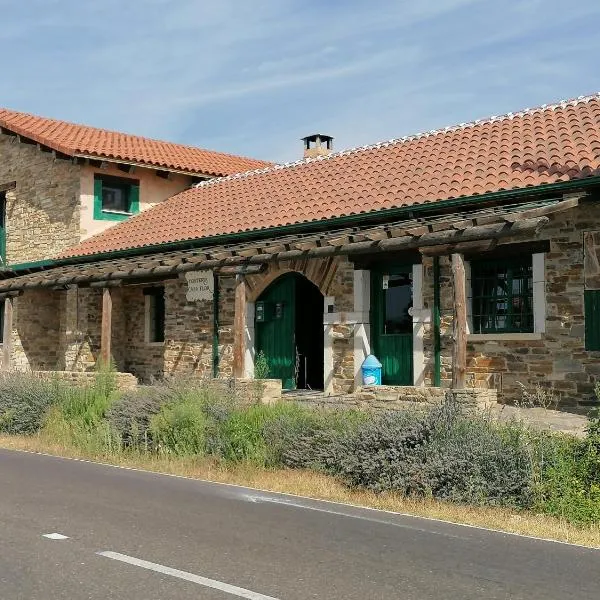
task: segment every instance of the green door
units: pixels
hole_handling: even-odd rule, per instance
[[[296,389],[295,313],[296,278],[291,274],[282,276],[269,286],[256,302],[255,332],[256,338],[256,353],[263,352],[269,366],[269,377],[281,379],[283,389]]]
[[[412,318],[408,311],[412,306],[412,266],[399,268],[390,268],[372,271],[371,288],[371,333],[373,352],[382,364],[382,383],[386,385],[413,385],[413,347]]]

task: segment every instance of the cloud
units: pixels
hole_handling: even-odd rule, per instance
[[[280,160],[294,160],[301,152],[298,138],[319,129],[335,136],[338,148],[368,143],[594,91],[600,87],[595,61],[600,45],[595,26],[600,10],[595,0],[578,0],[565,11],[560,0],[509,0],[501,3],[485,0],[438,0],[429,3],[410,0],[329,0],[252,0],[105,0],[99,3],[76,0],[0,0],[0,40],[9,51],[0,53],[0,104],[36,113],[233,152]]]

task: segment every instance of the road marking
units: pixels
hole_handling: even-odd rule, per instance
[[[372,522],[417,532],[457,539],[466,540],[470,540],[471,538],[444,532],[419,527],[397,522],[390,520],[363,515],[353,514],[347,511],[335,510],[329,508],[313,506],[299,502],[295,502],[285,498],[246,495],[245,499],[250,502],[255,503],[273,503],[294,508],[298,508],[313,511]],[[350,504],[348,508],[354,508]]]
[[[58,533],[51,533],[47,534],[42,534],[43,537],[54,540],[62,540],[69,539],[68,536]]]
[[[595,552],[599,551],[599,547],[572,542],[560,540],[478,525],[453,521],[436,517],[432,517],[360,505],[342,501],[321,499],[288,492],[281,492],[238,484],[214,481],[206,479],[135,467],[113,464],[96,460],[72,457],[67,457],[40,451],[21,449],[13,449],[0,446],[0,451],[33,455],[64,461],[84,463],[108,468],[134,472],[152,476],[165,477],[191,481],[216,487],[226,488],[236,491],[242,491],[239,495],[244,502],[248,500],[246,491],[262,493],[275,493],[282,497],[295,498],[302,500],[308,500],[334,506],[348,507],[371,512],[392,515],[412,520],[436,523],[453,527],[469,529],[482,532],[526,539],[539,542],[562,545]]]
[[[278,599],[216,580],[211,579],[176,569],[159,564],[143,560],[116,552],[109,551],[97,552],[98,555],[156,572],[222,591],[249,600],[278,600]]]

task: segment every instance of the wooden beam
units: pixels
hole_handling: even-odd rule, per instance
[[[123,284],[123,280],[108,280],[104,281],[90,282],[88,287],[95,288],[100,288],[119,287]]]
[[[13,297],[7,297],[4,301],[4,316],[3,333],[2,356],[2,371],[7,371],[11,370],[12,364],[12,342],[13,320]]]
[[[451,257],[453,278],[454,296],[454,315],[453,338],[452,367],[452,389],[464,389],[466,378],[466,348],[467,326],[466,295],[466,281],[464,263],[464,259],[461,254],[455,253]]]
[[[452,229],[452,222],[447,223],[447,230],[426,233],[419,237],[410,235],[377,240],[354,242],[341,246],[330,246],[314,247],[308,250],[288,249],[284,245],[276,244],[264,247],[262,253],[247,257],[234,255],[226,256],[230,251],[223,252],[223,257],[214,258],[215,254],[211,253],[209,258],[195,255],[175,267],[175,273],[181,273],[198,269],[216,269],[234,266],[262,264],[274,261],[289,261],[345,255],[394,252],[440,245],[497,239],[524,234],[534,235],[550,221],[546,215],[533,218],[517,220],[513,222],[504,221],[487,225],[476,226],[463,230]],[[0,281],[0,291],[35,288],[74,283],[97,282],[118,279],[133,279],[152,275],[154,270],[146,268],[132,268],[115,271],[119,266],[101,263],[102,269],[93,270],[84,270],[81,266],[70,271],[68,267],[60,270],[60,275],[52,277],[52,270],[46,271],[42,277],[28,280],[25,276],[12,279],[4,284]]]
[[[100,366],[107,369],[111,363],[111,348],[112,326],[112,298],[110,288],[105,287],[103,290],[102,301],[101,341],[100,362]]]
[[[473,254],[481,252],[487,252],[495,248],[498,244],[498,240],[479,240],[481,241],[464,242],[456,244],[450,244],[424,247],[420,249],[423,256],[439,256],[448,255],[456,253],[466,254],[467,253]]]
[[[246,284],[244,275],[238,275],[236,279],[235,293],[234,318],[234,336],[233,359],[233,374],[235,378],[244,378],[245,333],[246,327]]]

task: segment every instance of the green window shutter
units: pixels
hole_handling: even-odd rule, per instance
[[[102,180],[96,177],[94,180],[94,216],[93,214],[95,220],[100,220],[103,218],[102,213]]]
[[[135,214],[139,213],[139,185],[131,185],[129,195],[129,212]]]
[[[596,350],[600,350],[600,290],[584,290],[585,317],[585,349],[591,351]]]

